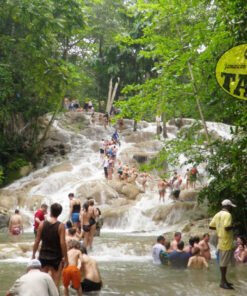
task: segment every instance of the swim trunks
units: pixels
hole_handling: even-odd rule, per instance
[[[159,191],[160,195],[161,193],[165,193],[165,189],[160,189]]]
[[[19,235],[21,232],[21,228],[19,227],[12,227],[11,232],[12,235]]]
[[[82,290],[83,292],[98,291],[102,288],[102,282],[97,283],[87,279],[84,279],[82,283],[81,284]]]
[[[41,266],[43,267],[48,266],[52,267],[57,271],[59,268],[61,261],[61,259],[50,260],[39,258],[40,263],[41,261]]]
[[[85,232],[89,232],[90,230],[90,225],[83,225],[83,231]]]
[[[70,265],[63,269],[62,276],[62,281],[65,288],[68,288],[71,282],[72,284],[75,289],[79,289],[80,286],[81,274],[80,270],[75,266],[74,265]]]
[[[73,223],[81,222],[80,221],[80,213],[72,213],[71,215],[71,219]]]

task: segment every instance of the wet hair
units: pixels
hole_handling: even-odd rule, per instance
[[[179,250],[183,250],[184,246],[184,242],[183,241],[179,241],[181,242],[178,242],[177,247]]]
[[[170,241],[166,241],[165,244],[166,251],[167,250],[169,250],[171,246],[171,245]]]
[[[87,212],[88,211],[89,203],[87,202],[86,201],[83,205],[83,209]]]
[[[44,203],[42,205],[41,203],[41,208],[47,209],[48,207],[48,205]]]
[[[175,232],[174,236],[177,237],[178,236],[182,236],[181,233],[182,232]]]
[[[247,242],[244,236],[238,236],[238,237],[242,242],[242,244],[246,245]]]
[[[82,244],[80,247],[81,254],[82,253],[83,254],[87,254],[87,251],[86,246],[85,248]]]
[[[74,197],[74,193],[70,193],[69,192],[68,197]]]
[[[203,238],[204,238],[208,236],[209,237],[210,236],[209,233],[205,233],[204,235],[203,233]]]
[[[91,199],[89,201],[89,206],[93,206],[94,205],[94,201],[95,200]]]
[[[51,205],[50,210],[51,216],[56,218],[60,215],[62,211],[62,207],[61,204],[57,203],[55,203]]]
[[[15,211],[15,214],[19,214],[20,212],[17,208]]]
[[[194,236],[194,243],[198,243],[197,244],[201,241],[200,240],[199,236]]]
[[[200,253],[200,248],[199,247],[195,247],[193,251],[193,255],[196,255]]]
[[[68,229],[68,233],[71,235],[75,235],[77,231],[77,229],[73,227]]]
[[[68,244],[68,248],[69,250],[74,248],[75,249],[81,250],[80,249],[80,242],[77,240],[73,239],[69,241]]]
[[[69,219],[66,223],[66,225],[67,229],[73,228],[71,227],[73,226],[71,221]]]
[[[161,235],[157,237],[157,242],[159,242],[165,239],[165,237]]]

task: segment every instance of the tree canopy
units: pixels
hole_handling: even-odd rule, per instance
[[[207,149],[213,152],[208,160],[208,171],[215,179],[201,195],[212,201],[213,210],[218,205],[221,198],[229,191],[243,205],[246,199],[246,185],[242,186],[241,194],[237,187],[246,182],[245,158],[246,152],[247,106],[246,101],[233,98],[219,87],[215,78],[215,69],[217,61],[224,52],[233,46],[245,43],[247,39],[247,2],[243,0],[222,1],[194,0],[131,0],[127,1],[115,0],[48,0],[44,1],[30,0],[1,0],[0,13],[0,177],[0,183],[6,184],[11,181],[11,173],[28,161],[35,163],[38,156],[36,152],[39,144],[39,117],[48,113],[52,114],[51,119],[61,110],[64,97],[77,98],[81,104],[89,97],[99,111],[105,111],[109,81],[120,81],[115,103],[121,110],[120,116],[131,118],[137,122],[141,120],[154,120],[156,115],[163,115],[164,121],[178,117],[188,117],[201,120],[223,122],[236,127],[232,142],[216,142],[207,135],[207,130],[205,125],[205,136],[200,139],[188,135],[170,144],[177,153],[196,146],[199,152],[202,142],[207,142]],[[160,162],[170,161],[168,150],[161,153],[151,166],[159,167]],[[220,170],[224,163],[229,163],[228,169]],[[214,174],[216,164],[221,174]],[[214,204],[210,196],[215,196],[218,202]]]

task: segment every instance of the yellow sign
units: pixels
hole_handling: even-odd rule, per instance
[[[232,48],[225,52],[220,58],[217,64],[216,69],[216,78],[221,88],[229,94],[239,99],[247,100],[247,44],[243,44]]]

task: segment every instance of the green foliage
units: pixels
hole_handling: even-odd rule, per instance
[[[199,122],[195,122],[188,128],[182,128],[178,133],[176,138],[171,140],[167,140],[164,147],[158,154],[158,155],[148,162],[148,163],[141,165],[141,170],[150,171],[154,170],[159,172],[159,175],[163,175],[170,176],[173,171],[179,167],[189,163],[198,164],[204,160],[203,155],[208,154],[207,148],[203,146],[205,139],[205,135],[198,132],[202,130],[202,126]],[[182,154],[185,160],[181,162],[180,157]]]
[[[221,206],[221,201],[225,199],[231,199],[237,206],[234,212],[234,220],[239,222],[241,232],[247,232],[247,198],[246,200],[247,192],[247,134],[235,135],[231,141],[226,141],[224,142],[218,141],[213,144],[214,153],[210,155],[204,160],[208,163],[206,168],[211,177],[209,185],[202,190],[199,195],[199,200],[202,201],[206,198],[209,202],[210,211],[214,212],[217,211]]]
[[[0,185],[3,184],[4,180],[4,174],[3,169],[4,168],[0,167]]]
[[[19,156],[16,157],[18,158],[15,158],[7,164],[5,174],[5,182],[6,184],[10,183],[15,180],[21,177],[20,172],[20,168],[24,166],[28,165],[28,162],[23,158]]]

